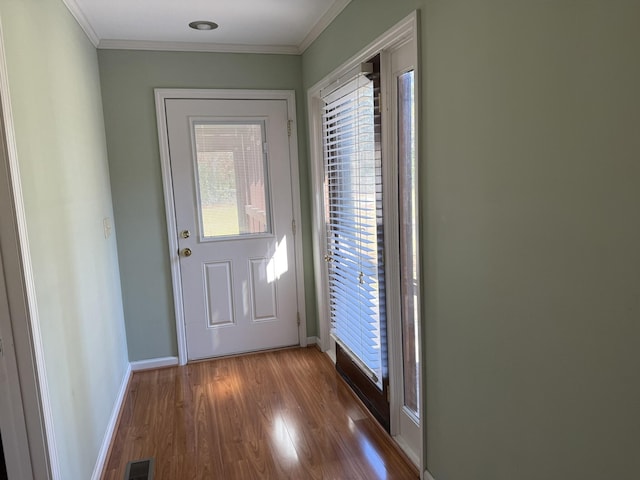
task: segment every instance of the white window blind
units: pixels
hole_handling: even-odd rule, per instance
[[[363,75],[359,75],[324,97],[325,105],[323,112],[323,135],[325,167],[325,197],[327,228],[328,267],[331,323],[331,334],[372,380],[382,389],[382,359],[380,303],[378,231],[377,216],[380,211],[381,178],[376,173],[376,162],[373,82]]]

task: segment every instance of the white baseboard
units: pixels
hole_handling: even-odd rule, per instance
[[[426,470],[425,469],[424,475],[424,479],[427,480],[435,480],[433,476]]]
[[[179,365],[179,361],[178,357],[163,357],[157,358],[131,362],[131,369],[133,372],[151,369],[166,367],[175,366]]]
[[[117,425],[118,418],[124,402],[128,384],[133,372],[150,369],[178,365],[178,357],[165,357],[146,360],[131,362],[127,365],[127,368],[123,377],[119,392],[113,407],[112,413],[107,426],[101,447],[99,451],[91,480],[99,480],[102,474]]]
[[[406,439],[400,435],[396,435],[392,437],[398,446],[411,461],[413,465],[419,468],[420,460],[417,454],[410,446]],[[426,477],[425,477],[425,480],[433,480]]]
[[[329,357],[332,362],[332,363],[336,364],[337,361],[335,351],[333,351],[330,349],[325,352],[324,353]]]
[[[310,336],[312,337],[307,337],[307,345],[314,345],[318,344],[318,338],[315,336]]]
[[[99,480],[102,474],[113,437],[116,428],[119,415],[123,405],[129,382],[132,372],[131,364],[128,364],[115,402],[112,411],[102,442],[91,479],[94,480]]]

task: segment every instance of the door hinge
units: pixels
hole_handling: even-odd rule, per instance
[[[287,128],[288,136],[291,137],[292,133],[292,120],[288,120],[287,124]]]
[[[295,219],[292,219],[292,229],[293,235],[296,235],[297,229],[297,227]]]
[[[299,312],[297,312],[297,324],[299,327],[301,323],[300,316]]]
[[[0,357],[4,356],[3,355],[3,349],[2,338],[0,338]]]

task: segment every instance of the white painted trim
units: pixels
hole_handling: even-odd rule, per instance
[[[327,254],[326,233],[326,224],[324,220],[324,174],[323,157],[321,137],[322,133],[321,117],[322,107],[318,92],[309,90],[307,98],[308,106],[308,120],[310,159],[312,206],[312,236],[315,283],[316,287],[319,337],[318,343],[322,351],[326,352],[330,350],[330,337],[328,301],[329,297],[328,288],[328,273],[324,259]]]
[[[152,369],[162,368],[166,367],[179,366],[179,357],[162,357],[160,358],[156,358],[138,361],[131,362],[131,370],[134,372]]]
[[[336,357],[335,349],[330,349],[324,352],[331,361],[335,365],[337,360]]]
[[[415,452],[413,450],[403,437],[399,436],[392,436],[393,439],[402,451],[409,459],[415,466],[419,468],[420,460],[419,455]]]
[[[314,345],[318,344],[318,337],[314,336],[309,336],[311,337],[307,337],[307,346]]]
[[[292,190],[293,212],[297,227],[295,238],[295,254],[297,285],[297,306],[300,317],[299,340],[301,346],[306,346],[306,321],[303,254],[302,248],[299,170],[295,94],[293,90],[194,89],[193,89],[155,89],[156,112],[167,226],[172,283],[173,289],[179,359],[179,365],[185,365],[187,361],[187,351],[183,304],[178,249],[178,234],[175,216],[175,207],[166,121],[165,100],[173,98],[188,99],[286,100],[289,119],[292,123],[292,131],[289,143]]]
[[[27,227],[14,126],[8,75],[2,28],[0,20],[0,99],[2,106],[10,180],[14,207],[9,215],[13,217],[12,233],[16,249],[3,255],[12,255],[12,263],[5,264],[7,279],[11,279],[12,284],[9,293],[9,301],[18,306],[20,317],[24,320],[23,329],[25,334],[18,337],[14,326],[14,336],[17,343],[16,348],[30,353],[27,366],[32,368],[32,373],[23,388],[29,388],[33,394],[23,400],[26,414],[37,418],[38,425],[37,432],[31,432],[33,442],[37,442],[39,453],[32,451],[32,463],[35,475],[56,480],[61,480],[59,461],[56,444],[53,417],[47,380],[46,368],[34,279],[27,232]]]
[[[335,0],[331,6],[312,28],[310,31],[300,44],[298,48],[299,53],[302,54],[323,32],[347,6],[352,0]]]
[[[313,93],[314,96],[319,96],[321,90],[329,86],[359,64],[374,56],[381,51],[402,43],[413,35],[417,37],[417,12],[415,11],[409,15],[388,30],[361,51],[357,53],[314,85],[308,89],[308,93]]]
[[[14,231],[15,226],[12,220],[0,217],[0,344],[2,351],[0,358],[0,431],[2,435],[2,446],[4,453],[6,472],[12,478],[34,478],[31,463],[31,454],[29,445],[23,397],[18,366],[18,354],[15,347],[12,321],[20,322],[18,312],[12,315],[5,278],[2,250],[11,252],[16,242],[7,241],[7,237]],[[10,189],[10,178],[6,153],[6,146],[3,130],[0,126],[0,205],[12,205]]]
[[[175,51],[186,52],[238,53],[299,55],[299,47],[293,45],[254,45],[232,44],[223,44],[192,42],[141,41],[135,40],[101,39],[97,44],[97,48],[102,49],[127,50]]]
[[[293,208],[293,214],[296,225],[296,231],[294,235],[295,247],[296,284],[298,317],[300,321],[299,330],[299,341],[301,347],[307,347],[307,325],[305,296],[303,248],[302,235],[302,224],[301,201],[300,186],[299,163],[298,157],[297,118],[295,92],[292,90],[288,90],[286,96],[288,115],[288,119],[291,123],[291,133],[289,137],[289,148],[291,179],[291,200]]]
[[[175,210],[168,144],[168,137],[166,125],[166,118],[164,104],[164,96],[157,89],[155,93],[156,101],[156,111],[162,174],[169,247],[169,257],[171,272],[178,347],[180,365],[185,365],[187,361],[187,351],[184,324],[184,312],[182,299],[180,263],[176,252],[178,252],[177,227],[175,217]]]
[[[88,38],[95,47],[97,47],[99,43],[99,38],[83,11],[79,5],[76,0],[62,0],[64,4],[78,23],[85,33]]]
[[[261,45],[239,44],[227,44],[196,42],[181,42],[115,39],[101,39],[96,32],[81,7],[76,0],[61,0],[95,47],[101,49],[168,51],[197,52],[234,53],[271,54],[300,55],[310,46],[347,6],[352,0],[335,0],[326,12],[314,25],[299,45]]]
[[[120,413],[123,407],[126,396],[127,390],[132,374],[132,365],[128,364],[122,379],[120,388],[112,409],[112,413],[108,422],[91,478],[93,480],[99,480],[103,472],[108,453],[114,437]]]
[[[382,158],[383,201],[384,243],[385,257],[395,259],[395,261],[385,261],[385,268],[387,319],[401,319],[400,262],[399,200],[398,193],[398,171],[396,159],[394,152],[397,141],[394,137],[395,130],[393,126],[394,118],[391,78],[392,80],[390,53],[386,49],[380,53],[382,74],[381,81],[381,101],[384,110],[381,116]],[[403,396],[402,377],[403,373],[402,352],[402,327],[401,322],[387,321],[387,335],[389,372],[390,422],[390,434],[395,438],[400,432],[400,415],[398,406]],[[406,442],[400,440],[399,445],[406,447]]]
[[[427,470],[424,471],[424,476],[425,480],[435,480],[435,478],[430,474],[431,473]]]
[[[419,83],[417,37],[415,33],[405,41],[381,53],[382,70],[384,74],[382,81],[382,104],[386,107],[383,116],[382,134],[385,147],[382,158],[391,159],[383,164],[383,177],[386,202],[383,209],[386,225],[390,226],[389,235],[385,234],[385,251],[393,258],[400,258],[399,202],[400,194],[398,187],[398,163],[399,159],[398,142],[399,135],[398,128],[398,93],[397,80],[400,75],[413,69],[415,77],[414,88],[414,103],[418,104]],[[404,406],[404,392],[402,334],[402,322],[390,322],[388,326],[390,383],[390,432],[397,443],[418,468],[421,468],[420,459],[423,449],[423,431],[420,421],[415,420]],[[402,309],[401,302],[402,294],[400,285],[401,272],[399,262],[387,262],[388,272],[387,283],[390,287],[387,296],[388,318],[402,318]],[[417,260],[418,286],[416,294],[416,301],[420,306],[420,264],[421,252],[419,247]],[[417,355],[421,358],[422,343],[420,335],[420,313],[416,335],[419,340]],[[416,191],[414,200],[419,229],[420,207]],[[419,131],[420,120],[416,114],[415,123],[416,132]],[[419,178],[419,161],[415,168],[415,177]],[[414,138],[414,147],[417,152],[418,140],[417,134]],[[415,232],[416,238],[419,246],[419,234]],[[419,382],[423,375],[419,371]]]
[[[299,45],[265,45],[227,44],[196,42],[182,42],[152,41],[117,39],[100,39],[75,0],[62,0],[76,19],[94,45],[100,49],[129,50],[172,51],[191,52],[236,53],[300,55],[310,46],[347,6],[352,0],[335,0],[331,6],[312,28]]]

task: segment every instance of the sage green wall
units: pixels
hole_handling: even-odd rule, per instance
[[[169,261],[169,257],[154,97],[154,88],[227,88],[295,90],[298,109],[298,130],[305,133],[301,83],[301,60],[300,56],[240,54],[129,51],[99,50],[99,58],[113,197],[118,239],[123,297],[130,361],[177,355],[176,331]],[[308,221],[309,199],[303,194],[301,207],[304,214],[302,232],[305,245],[307,308],[308,336],[316,335],[315,301],[312,270],[310,225]],[[299,136],[301,192],[308,192],[308,175],[305,134]]]
[[[640,470],[640,227],[640,109],[639,2],[617,1],[444,0],[410,1],[354,0],[303,56],[303,76],[306,89],[418,5],[422,19],[421,179],[424,327],[426,344],[427,466],[437,480],[557,480],[636,479]]]
[[[14,117],[17,148],[36,294],[36,306],[41,328],[54,428],[53,436],[60,464],[59,479],[87,479],[91,476],[125,371],[128,366],[115,236],[105,239],[103,232],[103,217],[113,218],[96,51],[60,0],[0,0],[0,16],[7,59],[11,103]]]

